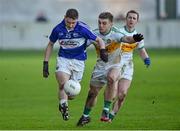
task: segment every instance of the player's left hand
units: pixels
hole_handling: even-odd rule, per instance
[[[144,39],[144,36],[141,34],[134,34],[133,37],[134,41],[139,42]]]
[[[49,75],[48,65],[48,61],[43,61],[43,77],[47,78]]]
[[[146,67],[149,67],[151,63],[150,58],[145,58],[144,61],[144,65],[145,63]]]
[[[100,49],[100,57],[104,62],[108,62],[108,52],[107,54],[106,49]]]

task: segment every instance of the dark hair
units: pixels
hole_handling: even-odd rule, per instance
[[[109,19],[112,23],[113,21],[113,15],[109,12],[102,12],[99,16],[100,19]]]
[[[66,17],[68,17],[74,19],[78,19],[78,11],[75,9],[68,9],[66,12],[65,18]]]
[[[127,18],[129,14],[129,13],[133,13],[137,15],[137,20],[139,20],[139,13],[138,12],[134,10],[131,10],[127,12],[126,17]]]

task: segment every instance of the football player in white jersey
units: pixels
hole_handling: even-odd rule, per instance
[[[114,117],[117,113],[118,111],[121,107],[124,101],[132,80],[133,74],[133,51],[136,47],[137,48],[140,56],[144,62],[144,63],[148,68],[150,65],[150,59],[148,55],[144,46],[144,40],[140,41],[133,44],[123,43],[121,45],[122,54],[121,59],[122,70],[121,71],[120,79],[118,82],[117,94],[116,94],[114,103],[113,104],[112,110],[109,115],[109,121],[112,121]],[[120,29],[120,33],[121,32],[128,36],[132,36],[137,33],[135,29],[135,25],[138,23],[139,17],[139,13],[133,10],[131,10],[127,13],[126,18],[126,25],[122,28]]]
[[[51,34],[49,38],[49,42],[45,51],[45,53],[43,65],[43,77],[47,78],[49,74],[48,66],[48,62],[55,43],[58,41],[60,46],[57,58],[56,73],[56,77],[59,87],[59,110],[62,114],[63,120],[68,120],[69,118],[68,105],[68,95],[65,93],[64,88],[64,84],[70,79],[72,79],[76,81],[81,81],[83,74],[85,65],[84,62],[87,58],[86,51],[87,41],[89,40],[96,41],[100,47],[100,58],[105,62],[109,61],[108,60],[108,56],[105,50],[105,45],[102,39],[90,31],[88,27],[84,22],[78,21],[78,11],[75,9],[68,9],[64,18],[58,25],[54,27]]]
[[[100,59],[98,58],[91,77],[90,83],[90,87],[86,102],[83,113],[77,124],[77,126],[82,126],[90,122],[90,118],[89,115],[92,108],[96,103],[98,93],[103,86],[107,84],[107,88],[105,88],[104,99],[104,107],[102,112],[101,121],[108,121],[109,119],[108,114],[109,116],[109,109],[111,102],[113,98],[113,92],[115,87],[115,83],[119,80],[120,70],[120,61],[121,57],[120,44],[122,41],[125,42],[132,43],[143,40],[143,36],[140,34],[135,34],[132,36],[126,36],[118,31],[114,26],[113,28],[113,15],[108,12],[104,12],[99,15],[98,21],[98,25],[100,27],[93,32],[98,36],[103,39],[106,45],[106,50],[108,53],[108,61],[109,62],[105,63]],[[99,57],[99,46],[94,43],[98,55]]]

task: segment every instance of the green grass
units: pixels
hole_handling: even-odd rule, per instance
[[[147,69],[140,58],[135,54],[134,62],[135,66],[134,78],[130,89],[129,90],[125,103],[113,122],[114,123],[103,123],[99,120],[103,104],[103,89],[99,95],[97,104],[93,109],[91,113],[92,122],[86,126],[81,128],[77,128],[76,124],[82,113],[88,90],[89,81],[94,64],[95,64],[96,56],[94,51],[89,51],[88,59],[86,62],[86,66],[84,76],[82,82],[82,89],[80,95],[74,100],[69,102],[71,118],[69,121],[63,121],[58,111],[57,86],[54,74],[55,66],[55,59],[57,51],[54,51],[50,61],[50,76],[47,80],[42,77],[42,71],[43,51],[10,51],[0,50],[0,130],[17,129],[42,129],[65,130],[98,130],[137,129],[151,129],[155,130],[159,129],[163,130],[174,129],[180,129],[180,68],[179,70],[180,62],[180,49],[164,49],[160,50],[148,50],[151,57],[152,63],[151,67]]]

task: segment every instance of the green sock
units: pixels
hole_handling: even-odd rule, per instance
[[[91,109],[86,107],[85,106],[83,113],[84,116],[87,117],[89,116]]]
[[[111,111],[109,115],[109,117],[112,121],[114,118],[117,113],[116,113],[113,111]]]
[[[109,115],[109,119],[113,120],[115,116],[116,115],[114,115],[110,113]]]
[[[110,111],[109,110],[111,104],[111,101],[106,101],[105,99],[104,104],[104,110]]]

